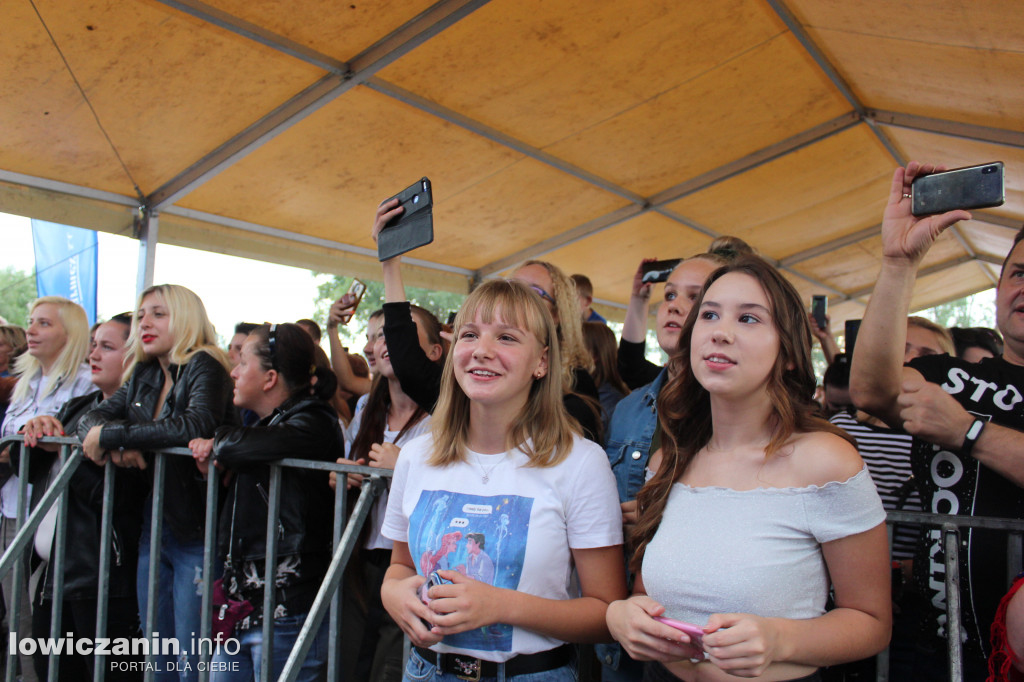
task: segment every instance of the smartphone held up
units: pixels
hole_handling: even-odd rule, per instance
[[[943,213],[953,210],[991,207],[1003,205],[1005,199],[1004,166],[1003,162],[994,162],[974,166],[954,169],[916,177],[911,186],[911,211],[914,216],[922,216]]]
[[[391,219],[381,230],[377,238],[378,252],[378,260],[383,261],[433,242],[432,195],[432,187],[429,179],[424,177],[396,195],[403,212]]]

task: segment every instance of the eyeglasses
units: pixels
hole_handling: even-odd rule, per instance
[[[547,292],[542,288],[538,286],[533,284],[528,284],[529,288],[535,292],[543,299],[548,301],[554,305],[558,306],[557,305],[553,297]]]
[[[272,324],[269,329],[269,336],[268,340],[270,360],[271,368],[276,369],[276,330],[277,324]]]

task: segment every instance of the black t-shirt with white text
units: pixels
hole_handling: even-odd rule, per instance
[[[913,445],[912,466],[926,512],[1018,519],[1024,517],[1024,490],[970,456],[964,456],[916,438]],[[917,370],[930,382],[938,384],[974,416],[1024,432],[1024,368],[995,357],[973,364],[944,354],[914,359],[909,366]],[[989,632],[999,601],[1008,589],[1012,577],[1007,574],[1007,533],[962,528],[959,547],[962,620],[965,636],[964,657],[984,661],[989,651]],[[931,606],[923,624],[925,637],[939,639],[944,650],[946,633],[946,600],[944,555],[940,528],[926,527],[923,532],[925,536],[914,563],[916,583]]]

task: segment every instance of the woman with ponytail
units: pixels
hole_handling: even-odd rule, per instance
[[[239,364],[232,372],[235,406],[255,411],[260,421],[252,427],[218,427],[213,439],[194,439],[189,445],[201,469],[208,468],[211,455],[216,465],[232,472],[219,526],[220,558],[225,562],[221,587],[227,600],[250,603],[253,610],[225,634],[238,640],[241,649],[231,656],[220,646],[213,659],[211,681],[259,680],[262,643],[266,542],[270,471],[269,462],[289,457],[333,462],[343,455],[343,436],[337,416],[329,402],[338,384],[325,356],[319,356],[309,335],[294,323],[258,327],[243,343]],[[295,642],[331,560],[333,494],[322,471],[284,468],[281,475],[278,563],[273,580],[275,588],[273,669],[269,678],[277,679]],[[298,680],[316,680],[326,662],[328,621],[324,618],[299,673]]]

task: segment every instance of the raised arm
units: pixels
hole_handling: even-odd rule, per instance
[[[643,271],[643,264],[657,260],[652,258],[644,258],[637,269],[632,282],[631,293],[622,329],[621,340],[637,343],[643,343],[646,337],[648,322],[650,300],[652,285],[643,283],[642,279]]]
[[[332,305],[329,314],[327,328],[327,335],[329,340],[331,365],[341,389],[355,395],[362,395],[368,393],[372,383],[370,377],[359,377],[352,371],[347,352],[342,345],[338,331],[339,324],[343,324],[342,320],[346,310],[350,308],[355,299],[347,293]]]
[[[906,339],[906,324],[914,283],[920,263],[941,232],[957,221],[970,219],[970,214],[962,210],[951,211],[944,214],[918,218],[911,214],[911,184],[916,177],[940,170],[934,166],[910,162],[906,168],[898,168],[894,174],[882,224],[882,267],[860,328],[851,367],[850,388],[851,397],[858,407],[892,424],[899,422],[897,401],[903,376],[901,371]]]
[[[401,273],[401,257],[397,256],[382,262],[382,266],[386,303],[407,301]],[[376,244],[378,235],[388,221],[400,215],[405,210],[399,206],[398,198],[393,198],[382,203],[378,208],[375,215],[375,219],[371,234],[372,239]]]

